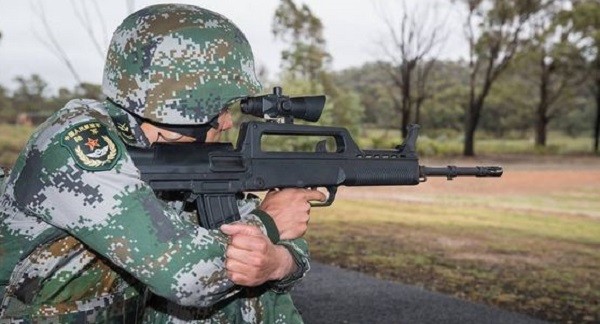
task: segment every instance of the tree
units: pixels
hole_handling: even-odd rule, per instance
[[[525,27],[531,16],[539,10],[540,4],[533,0],[462,0],[467,6],[467,17],[465,25],[466,36],[469,46],[470,91],[468,104],[466,108],[464,134],[465,138],[463,152],[465,156],[474,156],[474,137],[486,99],[489,94],[493,84],[506,69],[523,43]]]
[[[274,36],[289,43],[289,48],[282,50],[282,56],[283,64],[286,69],[283,77],[287,84],[301,83],[305,82],[310,85],[310,93],[323,93],[327,96],[328,104],[324,115],[331,113],[332,120],[336,125],[346,127],[352,132],[358,132],[364,109],[360,104],[358,95],[339,88],[333,81],[332,74],[329,70],[329,64],[332,56],[326,51],[326,42],[323,36],[323,26],[319,18],[315,16],[307,5],[296,6],[293,0],[282,0],[274,15],[272,29]],[[304,93],[298,95],[307,95]]]
[[[11,98],[9,97],[7,89],[1,86],[0,87],[0,123],[14,122],[15,118],[16,118],[16,114],[12,106]]]
[[[428,77],[435,63],[436,50],[440,49],[440,43],[443,38],[442,31],[445,23],[432,23],[431,8],[427,8],[424,14],[414,14],[409,16],[409,10],[406,5],[406,1],[403,1],[403,14],[398,23],[388,16],[384,16],[384,22],[387,28],[387,37],[380,44],[386,58],[392,65],[392,69],[385,69],[392,82],[388,91],[394,103],[395,110],[401,117],[401,134],[404,139],[407,134],[407,125],[412,122],[411,116],[414,109],[415,115],[414,121],[418,123],[420,119],[420,109],[423,103],[430,95],[427,89]],[[410,11],[415,12],[413,7]]]
[[[338,87],[350,89],[357,93],[360,99],[360,105],[367,108],[364,112],[364,117],[363,122],[374,124],[383,128],[400,128],[399,120],[396,116],[388,90],[391,82],[387,76],[386,69],[392,69],[391,64],[384,62],[375,62],[373,63],[366,63],[362,66],[345,69],[334,74],[334,79]]]
[[[101,85],[88,83],[82,83],[77,85],[72,89],[62,88],[58,89],[58,94],[50,98],[46,98],[46,105],[48,108],[48,112],[51,112],[62,107],[71,100],[84,98],[87,99],[92,99],[100,101],[104,100],[105,96],[102,94],[102,90]]]
[[[493,89],[486,99],[486,113],[482,115],[479,124],[479,128],[497,137],[504,137],[510,134],[517,134],[525,138],[531,130],[533,118],[532,109],[533,105],[531,101],[535,101],[534,88],[532,81],[525,78],[523,74],[530,72],[532,68],[528,61],[524,61],[519,65],[516,60],[496,81]],[[527,65],[526,69],[520,65]]]
[[[85,82],[76,86],[75,91],[75,97],[82,98],[92,99],[100,101],[105,97],[102,92],[102,86],[97,84],[85,83]]]
[[[331,60],[331,56],[326,49],[326,42],[323,35],[323,26],[321,20],[315,16],[307,5],[300,7],[296,6],[293,0],[281,0],[281,1],[275,12],[272,27],[272,31],[275,37],[285,42],[289,42],[289,48],[282,51],[281,55],[284,68],[290,73],[292,78],[301,78],[306,80],[311,83],[311,91],[316,90],[316,85],[320,83],[321,75]]]
[[[597,0],[572,0],[572,8],[563,10],[560,14],[560,19],[565,26],[575,32],[579,39],[580,48],[589,61],[589,66],[592,76],[592,84],[591,91],[594,96],[596,104],[596,114],[593,125],[594,131],[594,152],[599,153],[600,131],[600,2]]]
[[[38,113],[47,110],[45,98],[48,87],[47,82],[42,79],[39,75],[34,74],[27,78],[20,76],[16,77],[15,81],[18,85],[13,94],[13,108],[18,112]]]
[[[94,47],[97,56],[102,62],[105,58],[108,47],[108,36],[104,17],[96,0],[82,1],[71,0],[71,5],[73,9],[74,15],[87,35]],[[40,0],[31,2],[32,10],[41,25],[44,35],[35,34],[39,41],[55,56],[65,65],[73,77],[77,84],[81,84],[82,80],[77,69],[66,50],[64,48],[59,40],[55,35],[51,23],[49,22],[42,2]],[[127,0],[127,8],[130,14],[134,7],[134,0]],[[99,24],[100,28],[95,27]],[[91,2],[91,10],[89,6]]]
[[[43,27],[45,34],[43,37],[36,34],[36,36],[41,43],[66,66],[69,71],[77,83],[81,83],[81,78],[70,58],[59,42],[54,34],[50,24],[47,19],[47,18],[43,4],[40,2],[36,2],[37,6],[32,5],[32,9],[37,16]]]
[[[570,88],[580,85],[585,81],[585,74],[581,72],[585,64],[585,60],[576,44],[572,42],[569,36],[571,31],[562,27],[557,22],[557,17],[563,1],[559,0],[550,0],[545,3],[544,8],[535,15],[530,24],[533,36],[520,57],[523,74],[534,76],[532,82],[538,90],[538,100],[536,104],[534,118],[535,146],[541,147],[546,146],[548,126],[552,120],[565,114],[568,110],[569,105],[560,105],[560,100],[569,92]]]

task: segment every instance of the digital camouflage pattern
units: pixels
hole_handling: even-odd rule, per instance
[[[140,175],[127,152],[126,144],[144,147],[149,145],[134,118],[112,104],[86,100],[73,100],[40,126],[25,147],[8,177],[0,201],[0,294],[4,295],[0,312],[0,323],[19,319],[64,322],[83,321],[132,323],[142,318],[147,322],[176,322],[184,320],[200,322],[271,322],[292,323],[302,321],[286,290],[308,270],[307,246],[303,239],[280,243],[289,248],[300,270],[284,280],[254,288],[241,288],[228,280],[224,266],[224,254],[228,243],[227,236],[217,230],[207,230],[200,227],[174,203],[168,204],[158,199],[147,184],[140,180]],[[256,225],[267,232],[259,218],[252,213],[258,201],[240,201],[241,222]],[[162,302],[146,304],[146,296],[151,296],[154,301],[162,297]]]
[[[228,19],[216,13],[196,6],[175,4],[164,4],[147,7],[126,18],[114,33],[108,52],[103,81],[103,90],[106,96],[125,109],[139,116],[159,123],[185,125],[194,125],[207,123],[232,101],[238,98],[254,94],[261,90],[261,86],[255,75],[252,50],[244,34]]]

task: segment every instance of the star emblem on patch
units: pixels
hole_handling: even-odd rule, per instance
[[[90,150],[92,150],[99,145],[98,143],[98,139],[96,139],[88,138],[86,145],[88,146]]]
[[[106,126],[99,122],[85,122],[83,123],[74,125],[61,134],[61,145],[67,148],[75,162],[81,168],[90,171],[104,171],[112,169],[115,165],[120,156],[120,149]]]

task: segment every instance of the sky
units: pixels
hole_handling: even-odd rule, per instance
[[[77,83],[65,65],[42,43],[46,35],[40,16],[32,9],[42,7],[52,31],[84,82],[101,83],[104,57],[97,51],[76,14],[74,8],[81,8],[82,3],[86,2],[96,39],[101,40],[103,49],[107,47],[112,32],[129,13],[126,0],[97,0],[99,16],[95,11],[92,0],[19,0],[0,0],[0,31],[3,35],[0,41],[0,85],[11,89],[15,87],[14,77],[37,73],[50,84],[49,92],[56,92],[59,87],[71,88]],[[322,20],[327,47],[333,58],[332,70],[361,66],[365,62],[383,59],[384,55],[379,44],[384,37],[386,28],[382,17],[387,15],[398,21],[402,11],[401,1],[395,0],[295,0],[296,4],[307,4],[316,16]],[[266,67],[271,80],[276,78],[280,70],[280,52],[285,47],[283,43],[275,39],[271,32],[272,17],[279,0],[201,0],[191,1],[179,0],[175,2],[194,4],[220,13],[232,20],[246,35],[253,49],[257,65]],[[424,7],[412,8],[416,5],[421,6],[428,4],[434,8],[434,20],[446,22],[448,32],[440,56],[445,59],[457,59],[466,57],[466,46],[461,25],[462,13],[459,7],[450,5],[447,0],[407,0],[409,12],[422,12]],[[134,10],[165,1],[134,0]]]

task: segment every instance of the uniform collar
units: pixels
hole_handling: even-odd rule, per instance
[[[137,120],[123,109],[107,99],[103,103],[114,123],[120,137],[127,145],[142,148],[146,148],[150,147],[150,143],[144,134]]]

